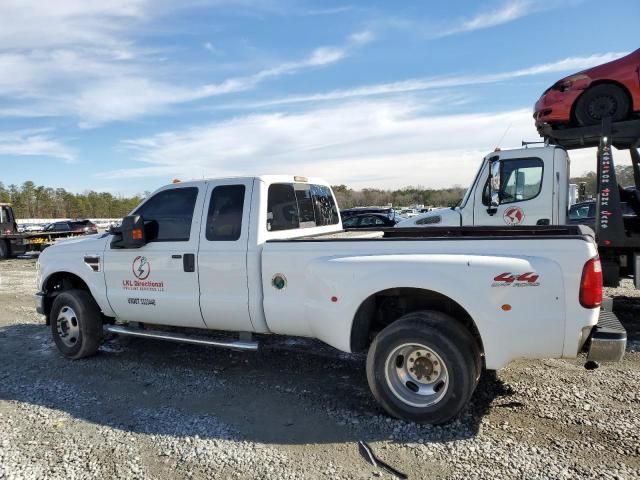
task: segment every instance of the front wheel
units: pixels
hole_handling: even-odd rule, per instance
[[[77,359],[93,355],[97,352],[102,340],[102,319],[99,307],[89,293],[83,290],[67,290],[55,297],[50,314],[50,322],[53,338],[57,347],[66,358]]]
[[[443,313],[432,311],[421,311],[405,315],[381,331],[373,341],[367,356],[367,379],[374,397],[389,414],[397,418],[415,422],[437,424],[445,423],[459,413],[468,402],[477,384],[477,367],[480,357],[478,348],[471,334],[453,318]]]
[[[580,97],[576,103],[575,112],[575,117],[579,125],[584,126],[595,125],[599,124],[604,118],[609,117],[615,122],[625,120],[628,116],[630,107],[627,93],[620,87],[616,85],[606,84],[600,84],[587,89]]]

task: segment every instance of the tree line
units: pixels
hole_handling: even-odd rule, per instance
[[[0,203],[11,203],[17,218],[119,218],[129,213],[145,196],[137,196],[130,197],[115,196],[107,192],[87,191],[83,193],[71,193],[62,188],[54,188],[36,185],[31,181],[26,181],[21,186],[13,185],[6,186],[0,181]],[[341,209],[359,206],[382,206],[386,205],[401,206],[419,205],[448,207],[457,205],[463,198],[466,188],[456,186],[440,189],[432,189],[419,186],[411,186],[393,190],[370,188],[355,190],[343,184],[332,186]],[[586,183],[586,197],[596,196],[596,172],[589,172],[582,176],[571,178],[571,183]],[[623,186],[634,185],[633,171],[632,166],[616,166],[617,181]]]
[[[0,181],[0,203],[11,203],[17,219],[26,218],[116,218],[126,216],[143,198],[139,196],[129,197],[115,196],[106,192],[87,191],[79,194],[69,192],[62,188],[54,188],[36,185],[31,181],[27,181],[19,186],[13,184],[6,186]]]

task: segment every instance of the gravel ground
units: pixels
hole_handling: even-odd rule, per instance
[[[41,317],[34,312],[31,296],[35,287],[35,261],[11,260],[0,264],[0,479],[163,478],[197,479],[392,478],[389,474],[368,464],[358,452],[357,440],[366,440],[378,456],[412,478],[501,479],[640,478],[640,320],[640,297],[629,282],[607,293],[615,297],[614,307],[630,333],[629,350],[623,362],[587,372],[583,367],[584,357],[574,361],[554,360],[516,362],[495,374],[485,373],[468,409],[458,419],[442,427],[421,426],[387,418],[374,403],[367,387],[362,357],[342,354],[313,341],[294,338],[267,341],[258,353],[235,353],[217,349],[121,338],[106,343],[96,357],[73,362],[60,358]]]

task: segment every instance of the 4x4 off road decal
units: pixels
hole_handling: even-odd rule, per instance
[[[514,206],[507,208],[503,214],[503,218],[504,222],[508,225],[518,225],[522,223],[525,217],[523,210],[521,208]]]
[[[534,287],[540,285],[539,279],[539,275],[534,272],[517,273],[505,272],[494,277],[491,287]]]
[[[132,262],[131,271],[134,278],[122,280],[122,288],[126,290],[147,291],[164,291],[164,282],[149,280],[151,272],[151,265],[145,256],[136,256]]]

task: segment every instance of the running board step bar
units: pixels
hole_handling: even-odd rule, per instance
[[[258,348],[258,342],[254,341],[235,340],[231,341],[216,340],[201,336],[186,335],[177,333],[149,330],[145,330],[130,328],[119,325],[106,325],[105,330],[111,333],[142,338],[148,338],[167,341],[199,345],[205,345],[243,351],[256,351]]]

